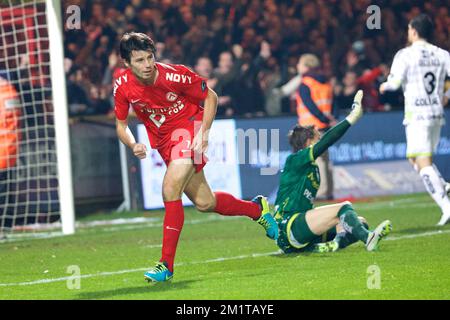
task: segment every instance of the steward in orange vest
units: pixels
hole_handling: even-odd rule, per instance
[[[301,84],[296,94],[297,107],[298,123],[302,126],[312,126],[319,130],[325,130],[329,128],[331,123],[334,119],[332,112],[332,104],[333,92],[331,84],[327,82],[324,76],[311,73],[303,75]]]
[[[0,171],[6,169],[10,168],[16,165],[17,160],[18,146],[20,138],[20,133],[18,128],[19,124],[19,118],[21,114],[20,107],[20,102],[16,89],[5,79],[0,76]]]
[[[296,93],[298,121],[300,126],[312,126],[322,133],[336,124],[336,120],[332,114],[332,85],[326,81],[326,77],[318,73],[320,62],[319,58],[313,54],[306,53],[301,56],[297,64],[297,71],[302,77],[301,83]],[[317,194],[317,198],[322,198],[330,200],[334,198],[334,186],[332,170],[328,152],[325,152],[322,156],[316,159],[321,175],[321,182]]]

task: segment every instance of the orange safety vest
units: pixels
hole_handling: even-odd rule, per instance
[[[333,96],[332,87],[330,83],[322,83],[318,81],[310,76],[306,76],[302,78],[302,84],[308,86],[310,90],[312,99],[320,111],[326,115],[330,115],[332,112],[332,100]],[[297,114],[299,118],[298,123],[302,126],[307,126],[311,125],[318,129],[323,129],[328,127],[329,125],[320,121],[319,119],[314,116],[304,104],[298,92],[296,92]]]
[[[20,108],[20,101],[17,92],[14,87],[4,80],[0,78],[0,170],[15,166],[17,160],[18,146],[20,138],[20,133],[18,129],[19,122],[19,118],[21,114]]]

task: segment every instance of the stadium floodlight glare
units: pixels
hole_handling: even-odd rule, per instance
[[[20,119],[7,129],[6,120],[0,120],[0,134],[3,122],[3,135],[11,134],[4,129],[13,130],[17,138],[11,140],[15,145],[16,154],[7,155],[18,160],[6,162],[10,165],[2,169],[4,180],[0,189],[0,233],[20,236],[18,231],[33,231],[45,228],[61,228],[63,234],[73,234],[75,230],[75,221],[71,163],[68,114],[63,48],[63,27],[61,19],[61,0],[9,0],[0,2],[0,77],[17,92],[16,96],[15,115]],[[5,116],[12,108],[4,108]],[[0,144],[9,139],[0,139]]]

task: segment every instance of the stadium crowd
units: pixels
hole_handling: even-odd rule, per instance
[[[381,10],[380,29],[369,29],[366,24],[370,14],[366,11],[373,1],[367,0],[320,0],[316,1],[298,0],[152,0],[101,0],[97,1],[79,0],[67,0],[63,2],[64,11],[69,5],[80,5],[82,24],[81,29],[65,29],[65,57],[68,86],[69,107],[71,115],[112,114],[112,84],[114,76],[124,67],[117,53],[117,46],[122,35],[130,31],[145,32],[157,42],[157,61],[186,64],[208,80],[208,85],[219,94],[218,117],[246,117],[295,113],[295,101],[292,96],[283,97],[277,89],[296,75],[296,67],[300,54],[313,52],[322,62],[321,72],[332,82],[334,90],[334,113],[338,114],[341,109],[349,107],[356,91],[360,88],[364,90],[366,111],[385,111],[395,107],[402,108],[402,95],[396,92],[379,96],[378,87],[388,74],[388,68],[396,51],[406,44],[406,29],[408,21],[420,12],[425,12],[434,18],[435,36],[433,43],[445,49],[449,49],[450,18],[447,6],[440,0],[425,1],[384,0],[375,2]]]

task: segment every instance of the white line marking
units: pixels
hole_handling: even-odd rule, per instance
[[[383,240],[386,241],[393,241],[406,239],[410,239],[422,237],[437,235],[450,233],[450,229],[448,230],[442,230],[432,231],[416,234],[409,234],[401,236],[395,237],[389,237]]]
[[[100,228],[92,229],[96,232],[101,231],[108,231],[110,232],[126,230],[134,230],[138,229],[162,226],[162,219],[157,217],[137,217],[135,218],[121,218],[109,220],[100,220],[84,222],[76,222],[76,229],[89,232],[89,228],[105,226],[104,228]],[[397,209],[418,208],[416,207],[424,208],[433,206],[427,195],[422,196],[424,197],[382,201],[374,202],[357,202],[354,204],[357,209],[365,211],[376,210],[382,207],[396,207]],[[0,238],[0,244],[3,243],[36,239],[45,239],[55,237],[63,236],[62,232],[57,231],[55,232],[41,232],[35,233],[11,234],[5,239]],[[213,221],[236,219],[243,217],[226,217],[214,215],[210,215],[204,219],[196,219],[184,222],[187,224],[192,224],[207,223]],[[50,224],[40,224],[29,226],[30,230],[41,231],[39,230],[61,229],[61,222],[57,222]]]
[[[162,248],[162,244],[158,244],[154,245],[148,245],[141,247],[144,248]]]
[[[234,257],[228,257],[211,259],[204,261],[198,261],[183,263],[178,263],[174,265],[177,267],[187,265],[193,265],[198,264],[218,262],[250,258],[281,254],[280,250],[275,252],[263,253],[258,253],[247,255],[242,255]],[[62,281],[73,280],[74,276],[67,276],[69,277],[64,277],[49,279],[43,279],[34,281],[17,283],[12,283],[0,284],[0,287],[13,286],[22,286],[38,284],[43,284]],[[109,272],[103,272],[92,274],[82,275],[78,278],[82,279],[85,278],[89,278],[103,276],[107,276],[128,273],[147,271],[150,268],[146,267],[147,268],[143,268],[124,270]]]
[[[189,220],[185,221],[183,225],[193,225],[206,223],[225,220],[226,221],[246,218],[241,216],[227,216],[211,215],[206,218]],[[162,227],[164,223],[160,222],[161,223],[149,223],[140,225],[120,226],[114,227],[100,228],[101,231],[105,231],[110,232],[126,230],[133,230],[145,228],[156,227]],[[98,231],[100,229],[94,229]]]
[[[282,254],[281,251],[274,251],[276,252],[258,253],[246,255],[242,255],[233,257],[221,257],[207,260],[203,261],[197,261],[185,263],[178,263],[174,265],[176,266],[191,265],[208,263],[221,262],[226,261],[261,257],[273,255],[278,255]],[[65,277],[49,279],[44,279],[27,282],[14,283],[10,283],[0,284],[0,287],[21,286],[50,283],[71,280],[73,279],[73,275],[68,277]],[[429,236],[437,235],[446,234],[450,233],[450,229],[448,230],[440,230],[427,232],[416,234],[412,234],[395,237],[391,237],[384,240],[385,241],[394,241],[406,239],[410,239]],[[137,269],[133,269],[116,271],[108,272],[102,272],[93,274],[81,275],[80,278],[88,278],[114,275],[146,271],[149,269],[147,268],[139,268]]]
[[[117,226],[89,228],[93,226],[112,225],[108,223],[95,223],[94,225],[90,224],[88,229],[82,228],[77,231],[84,232],[97,232],[101,231],[106,232],[111,232],[127,230],[134,230],[155,227],[163,227],[162,219],[158,218],[143,218],[146,220],[141,220],[140,224],[133,222],[129,226],[127,221],[123,224],[117,223],[111,223]],[[0,244],[5,243],[38,239],[44,239],[63,236],[62,232],[47,232],[43,233],[38,233],[17,234],[9,235],[7,239],[0,239]],[[225,220],[227,221],[241,219],[245,219],[245,217],[239,216],[228,216],[210,215],[205,218],[189,220],[185,221],[184,225],[193,225],[213,222]],[[141,223],[145,221],[146,223]]]

